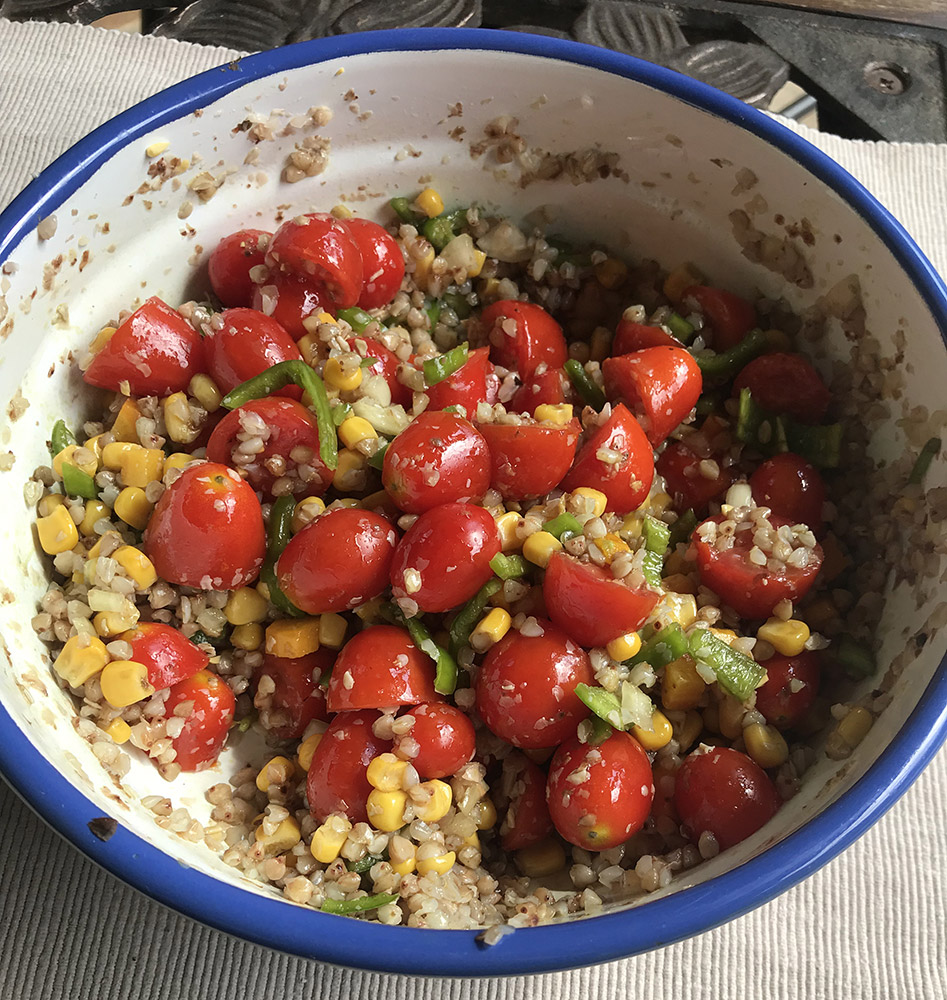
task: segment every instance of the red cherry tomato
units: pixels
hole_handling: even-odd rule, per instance
[[[394,744],[395,753],[410,761],[423,779],[440,778],[452,775],[472,759],[475,751],[475,730],[469,717],[455,706],[444,703],[429,703],[416,706],[403,714],[402,718],[409,717],[415,721],[411,729],[404,737],[396,737]]]
[[[568,349],[561,327],[546,310],[536,304],[514,300],[498,300],[484,309],[480,317],[481,323],[488,336],[492,361],[499,365],[517,371],[521,379],[527,381],[535,374],[540,365],[545,364],[547,368],[560,369],[568,358]]]
[[[754,545],[754,528],[748,528],[733,534],[733,546],[724,550],[701,538],[699,525],[692,537],[696,550],[701,583],[711,589],[743,618],[754,619],[769,617],[777,603],[784,599],[796,601],[807,593],[814,582],[822,563],[823,553],[819,545],[809,551],[805,566],[786,564],[774,569],[751,562],[749,556]],[[791,523],[773,515],[769,520],[775,529]],[[701,523],[715,522],[719,525],[726,519],[722,514]]]
[[[610,354],[616,357],[646,348],[658,346],[666,346],[681,347],[679,340],[659,326],[641,324],[623,319],[618,323]]]
[[[615,638],[636,630],[642,625],[658,601],[659,593],[647,587],[631,588],[620,580],[616,580],[608,570],[591,563],[583,563],[559,550],[549,561],[543,581],[543,596],[549,617],[576,642],[585,647],[602,647]]]
[[[391,401],[393,405],[401,405],[408,410],[412,408],[413,392],[397,378],[401,363],[397,356],[378,340],[364,337],[354,337],[347,340],[349,348],[365,358],[375,358],[376,362],[364,370],[365,375],[382,375],[391,390]]]
[[[132,654],[127,658],[145,665],[148,672],[148,682],[157,690],[164,689],[190,677],[206,667],[209,659],[207,654],[175,628],[166,624],[154,622],[141,622],[134,628],[121,634],[118,638],[132,645]]]
[[[534,373],[526,383],[517,389],[507,406],[507,411],[511,413],[523,413],[534,414],[536,407],[543,404],[558,405],[571,402],[573,398],[571,385],[561,368],[548,368],[544,371]]]
[[[635,739],[627,733],[615,730],[605,741],[596,746],[581,742],[574,736],[557,749],[550,766],[546,791],[548,808],[557,831],[568,842],[591,851],[603,851],[623,843],[643,826],[650,812],[654,791],[652,770],[648,756]]]
[[[720,351],[728,349],[741,341],[757,323],[755,308],[748,301],[726,290],[706,286],[694,285],[684,290],[683,299],[694,310],[703,314],[711,329],[714,349]]]
[[[799,724],[809,711],[818,693],[821,675],[821,660],[817,653],[808,651],[792,657],[777,655],[763,662],[767,673],[767,681],[756,690],[756,708],[770,724],[780,729],[790,729]]]
[[[292,538],[278,559],[276,570],[279,586],[293,604],[311,615],[350,610],[381,594],[387,587],[397,539],[396,531],[387,519],[374,512],[355,508],[338,508],[320,515]]]
[[[391,567],[390,579],[394,598],[409,597],[417,603],[422,612],[444,612],[469,600],[494,575],[489,563],[500,551],[500,540],[493,516],[484,508],[469,504],[449,503],[431,509],[421,514],[399,542]]]
[[[465,364],[450,376],[426,390],[429,400],[428,411],[443,410],[450,406],[462,406],[468,417],[474,419],[479,403],[488,401],[488,377],[493,371],[493,366],[489,359],[489,348],[484,347],[471,351]]]
[[[265,252],[272,235],[268,232],[254,229],[244,229],[224,237],[212,252],[208,261],[208,276],[214,293],[223,305],[230,307],[249,306],[253,298],[254,285],[249,272],[254,267],[263,265]]]
[[[823,526],[822,511],[825,499],[825,487],[818,470],[803,458],[792,453],[782,453],[764,461],[754,472],[749,481],[755,503],[760,506],[768,506],[776,515],[794,523],[805,523],[817,534]]]
[[[145,550],[159,576],[172,583],[204,589],[226,590],[235,589],[254,580],[264,559],[266,543],[263,519],[259,500],[251,487],[227,466],[208,462],[185,470],[160,498],[152,514],[144,535]]]
[[[363,288],[363,267],[359,246],[345,225],[327,213],[311,213],[285,221],[271,239],[266,255],[266,264],[270,268],[305,280],[324,290],[326,298],[337,309],[352,307],[358,303]]]
[[[324,690],[314,680],[315,670],[321,674],[331,669],[335,658],[334,650],[320,649],[315,652],[301,657],[289,658],[265,654],[263,662],[257,673],[257,689],[263,676],[270,677],[276,689],[262,700],[266,707],[261,709],[261,716],[266,713],[265,723],[268,730],[281,739],[299,739],[311,721],[328,719]]]
[[[682,511],[692,509],[699,515],[705,511],[709,502],[723,497],[733,481],[732,472],[717,459],[718,474],[712,478],[705,477],[700,470],[702,459],[682,442],[671,441],[657,459],[656,470],[665,480],[667,491],[672,497],[676,508]]]
[[[201,670],[189,678],[176,684],[171,688],[165,704],[165,714],[167,718],[173,717],[175,707],[185,702],[193,702],[193,708],[187,716],[181,733],[171,741],[176,753],[175,762],[185,771],[199,771],[215,764],[234,719],[236,701],[230,686],[219,676],[206,670]]]
[[[443,503],[479,499],[490,486],[490,456],[486,441],[470,422],[451,413],[424,411],[393,439],[384,456],[382,475],[383,485],[397,506],[406,512],[419,514]]]
[[[231,308],[222,313],[223,326],[219,329],[212,329],[204,340],[208,372],[224,395],[243,382],[281,361],[298,359],[302,357],[292,337],[271,317],[250,308]],[[302,390],[293,384],[273,394],[297,399],[301,397]]]
[[[613,407],[611,415],[605,423],[595,431],[579,451],[572,468],[562,483],[562,488],[569,491],[585,486],[599,490],[607,496],[609,511],[624,513],[637,509],[648,495],[654,474],[654,461],[652,448],[642,428],[626,407],[620,403]],[[614,451],[618,456],[617,462],[605,461],[598,454],[604,450]]]
[[[367,822],[366,802],[372,789],[366,776],[367,767],[375,757],[390,750],[391,742],[380,739],[373,734],[372,727],[379,714],[374,711],[342,712],[334,717],[316,748],[307,775],[307,798],[311,814],[317,823],[322,823],[333,813],[345,814],[353,823]]]
[[[156,395],[163,396],[186,389],[192,377],[205,370],[204,350],[200,335],[181,314],[156,297],[151,297],[119,326],[95,357],[83,375],[84,380],[91,385],[136,396]]]
[[[330,712],[341,712],[366,708],[381,709],[404,705],[412,705],[441,700],[434,688],[434,662],[415,646],[406,630],[388,625],[375,625],[357,634],[347,642],[338,656],[328,685],[327,704]]]
[[[476,679],[476,707],[485,724],[495,734],[520,748],[535,749],[556,746],[573,734],[579,722],[588,715],[588,711],[575,693],[577,683],[594,684],[593,674],[588,655],[564,632],[548,621],[540,620],[543,635],[527,636],[513,629],[487,653]]]
[[[831,402],[831,393],[814,367],[802,355],[783,353],[763,354],[746,365],[736,377],[733,387],[734,395],[738,395],[741,389],[749,388],[755,401],[762,407],[776,413],[786,414],[805,424],[817,424],[822,421]]]
[[[271,274],[264,284],[254,286],[251,304],[253,309],[271,317],[295,340],[299,340],[308,333],[303,320],[320,312],[327,311],[331,304],[324,289],[316,286],[312,282],[301,280],[291,275]]]
[[[390,303],[400,288],[405,272],[405,260],[399,245],[383,227],[367,219],[353,218],[341,222],[356,243],[362,260],[363,283],[357,306],[367,310],[378,308]]]
[[[561,427],[539,424],[479,424],[479,430],[487,442],[491,458],[491,484],[505,498],[519,499],[542,496],[559,485],[571,466],[582,427],[576,419]]]
[[[774,785],[763,769],[747,756],[730,748],[716,747],[708,752],[692,754],[685,758],[676,776],[674,801],[681,821],[690,831],[691,839],[696,843],[702,833],[712,832],[722,850],[734,846],[760,829],[779,809],[780,801]]]
[[[545,798],[546,776],[536,764],[523,754],[512,752],[504,758],[501,776],[501,793],[510,802],[499,830],[501,847],[506,851],[513,851],[528,847],[542,840],[551,833],[553,828]]]
[[[320,495],[328,489],[334,474],[320,458],[318,428],[313,414],[298,401],[277,397],[266,397],[248,402],[227,414],[213,430],[207,443],[207,456],[212,461],[228,465],[244,473],[252,488],[270,496],[275,484],[279,479],[289,494]],[[255,452],[253,442],[260,437],[264,442],[263,451]],[[245,442],[251,442],[246,451],[243,446]]]

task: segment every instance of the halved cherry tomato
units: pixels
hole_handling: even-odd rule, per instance
[[[277,562],[276,571],[280,587],[293,604],[311,615],[350,610],[381,594],[387,588],[398,535],[389,521],[375,512],[353,508],[337,508],[321,515],[305,527],[290,540]]]
[[[215,428],[208,441],[207,454],[209,459],[242,471],[254,489],[270,496],[277,480],[282,480],[286,492],[294,494],[320,495],[328,489],[334,474],[322,461],[319,451],[319,434],[316,421],[309,409],[295,400],[271,396],[251,401],[228,413]],[[242,443],[262,438],[264,442],[263,451],[243,450]]]
[[[733,387],[734,395],[738,395],[742,388],[749,388],[755,401],[762,407],[776,413],[786,414],[805,424],[819,424],[823,419],[832,399],[830,391],[815,368],[802,355],[779,352],[761,355],[747,364],[736,377]]]
[[[332,305],[324,289],[307,280],[302,280],[291,275],[285,275],[277,272],[270,275],[265,282],[254,286],[251,303],[253,309],[272,317],[296,342],[308,333],[303,320],[328,309]]]
[[[212,329],[204,340],[208,372],[224,395],[243,382],[281,361],[298,359],[302,357],[292,337],[271,317],[250,308],[231,308],[220,314],[224,325],[219,329]],[[290,385],[274,394],[299,400],[303,392],[297,385]]]
[[[712,590],[743,618],[756,619],[768,617],[783,598],[794,602],[806,594],[814,582],[822,563],[823,554],[820,545],[807,550],[805,565],[782,564],[778,569],[750,562],[749,554],[755,548],[753,527],[734,533],[732,547],[723,549],[701,538],[699,525],[692,537],[696,551],[701,583]],[[773,515],[769,520],[775,529],[793,523]],[[727,518],[723,515],[718,515],[701,522],[706,525],[710,521],[720,524]]]
[[[562,488],[569,491],[585,486],[600,490],[607,496],[608,510],[623,513],[637,509],[648,495],[654,474],[654,460],[652,448],[641,426],[625,406],[620,403],[613,407],[611,415],[580,449],[572,468],[562,483]],[[615,461],[606,460],[599,456],[603,453],[614,453]]]
[[[264,558],[266,543],[261,505],[253,489],[232,470],[223,465],[209,462],[185,470],[160,498],[152,514],[144,535],[145,550],[159,576],[172,583],[204,589],[227,590],[235,589],[255,579]]]
[[[376,358],[375,363],[363,370],[364,375],[381,375],[387,383],[391,392],[391,401],[393,405],[401,405],[407,409],[411,409],[413,398],[413,392],[398,379],[398,371],[401,363],[396,355],[377,339],[363,337],[352,337],[347,340],[349,348],[365,358]]]
[[[390,750],[392,744],[375,736],[371,727],[378,718],[377,711],[342,712],[334,717],[315,750],[307,775],[307,798],[311,815],[320,824],[334,813],[343,813],[354,823],[367,822],[366,803],[372,788],[366,776],[367,767],[375,757]]]
[[[739,343],[757,323],[756,311],[750,302],[731,292],[713,287],[695,285],[687,288],[683,294],[683,301],[695,310],[703,314],[712,334],[712,344],[715,350],[722,351]]]
[[[530,749],[556,746],[573,734],[579,722],[587,716],[588,711],[575,693],[577,683],[594,684],[589,657],[571,637],[548,621],[539,620],[543,635],[525,635],[513,629],[487,653],[476,679],[476,708],[488,729],[517,747]]]
[[[347,642],[338,656],[328,685],[327,704],[330,712],[342,712],[360,709],[381,709],[404,705],[416,705],[441,699],[434,688],[434,662],[415,646],[406,630],[390,625],[374,625],[357,634]]]
[[[547,368],[543,371],[537,371],[516,391],[507,406],[507,411],[511,413],[526,413],[533,415],[537,406],[544,404],[557,405],[571,402],[574,398],[570,383],[561,368]]]
[[[482,507],[461,503],[449,503],[424,511],[399,542],[392,562],[390,577],[393,596],[399,598],[409,597],[417,603],[422,612],[443,612],[466,602],[494,575],[489,563],[500,551],[499,535],[493,516]]]
[[[707,752],[695,752],[686,757],[677,773],[675,787],[675,804],[682,822],[690,831],[691,839],[696,843],[704,831],[713,834],[722,850],[734,846],[760,829],[779,809],[780,801],[774,785],[763,769],[746,755],[727,747],[716,747]]]
[[[214,293],[223,305],[229,307],[249,306],[253,297],[254,285],[249,273],[252,268],[263,264],[266,249],[272,236],[269,232],[253,229],[244,229],[224,237],[213,250],[208,261],[208,276]]]
[[[132,654],[127,658],[143,664],[147,667],[149,684],[157,690],[169,687],[192,676],[207,666],[209,658],[207,654],[175,628],[166,624],[155,622],[141,622],[134,628],[121,634],[119,639],[132,645]]]
[[[825,499],[824,483],[817,469],[800,456],[792,453],[781,453],[763,462],[754,472],[749,481],[755,503],[759,506],[768,506],[776,515],[794,523],[805,523],[817,534],[824,524],[822,512]]]
[[[477,425],[486,440],[491,455],[491,484],[505,498],[519,499],[542,496],[559,485],[571,466],[582,427],[576,419],[563,427],[533,423],[511,424],[488,423]]]
[[[725,495],[734,478],[730,469],[717,460],[717,475],[710,478],[703,475],[700,468],[703,459],[682,442],[672,440],[657,459],[656,470],[665,480],[667,491],[673,498],[675,507],[682,512],[692,508],[698,516],[705,512],[709,502]]]
[[[661,346],[668,346],[681,347],[680,342],[672,335],[659,326],[641,324],[623,319],[618,323],[610,354],[615,357],[650,347]]]
[[[324,689],[313,680],[317,670],[320,675],[331,669],[335,658],[334,650],[324,648],[301,657],[291,658],[265,654],[262,665],[256,671],[256,688],[265,675],[271,679],[275,688],[264,700],[266,704],[266,722],[268,730],[281,739],[299,739],[311,721],[328,719]]]
[[[483,496],[490,484],[490,456],[486,441],[470,422],[450,412],[431,412],[426,410],[413,420],[408,427],[395,437],[385,453],[382,472],[383,485],[397,506],[408,513],[420,513],[444,503],[477,499]]]
[[[767,673],[767,681],[756,690],[756,709],[766,718],[767,722],[779,729],[789,729],[799,724],[809,711],[818,693],[821,674],[821,659],[816,652],[807,651],[792,657],[776,655],[762,663]]]
[[[611,399],[620,399],[626,402],[634,413],[653,446],[661,444],[668,436],[689,414],[699,398],[702,387],[702,377],[700,369],[690,353],[680,346],[656,346],[605,360],[602,365],[606,391]]]
[[[354,218],[341,221],[357,245],[362,261],[363,284],[357,306],[367,310],[378,308],[390,303],[400,288],[405,272],[405,260],[399,245],[383,227],[367,219]]]
[[[363,287],[363,265],[358,245],[346,226],[327,213],[309,213],[285,221],[272,237],[266,253],[266,263],[272,270],[304,279],[325,292],[325,297],[337,309],[350,307],[357,304]]]
[[[658,601],[659,593],[647,587],[631,588],[620,580],[616,580],[609,571],[592,563],[583,563],[560,550],[553,554],[548,564],[543,582],[543,595],[549,617],[576,642],[585,647],[602,647],[615,638],[636,630],[642,625]]]
[[[556,830],[568,842],[590,851],[603,851],[623,843],[643,826],[650,812],[654,792],[653,777],[649,758],[638,742],[626,732],[615,731],[599,745],[582,743],[574,736],[558,748],[551,762],[546,788],[547,804]]]
[[[171,741],[176,753],[175,762],[185,771],[199,771],[215,764],[234,719],[236,703],[232,690],[225,680],[210,671],[202,670],[187,679],[179,682],[171,688],[165,704],[165,716],[172,719],[175,707],[186,702],[193,702],[192,710],[187,714],[182,732]]]
[[[497,364],[516,371],[524,382],[530,379],[540,365],[545,364],[547,368],[560,369],[568,358],[568,349],[561,327],[546,310],[536,304],[514,300],[498,300],[481,312],[480,321],[487,334],[492,360]]]
[[[200,335],[181,314],[156,297],[151,297],[120,325],[93,359],[83,376],[86,383],[117,392],[125,392],[135,396],[163,396],[186,389],[192,377],[205,370],[204,350]]]
[[[514,752],[504,757],[500,791],[502,798],[507,799],[509,804],[499,830],[501,847],[506,851],[519,850],[539,842],[552,832],[553,827],[545,799],[546,775],[536,764],[522,753]]]
[[[479,403],[488,401],[488,375],[493,372],[493,366],[489,359],[489,348],[484,347],[471,351],[465,364],[445,379],[426,390],[429,399],[428,410],[443,410],[450,406],[462,406],[469,419],[474,419]]]
[[[401,717],[414,719],[414,725],[404,737],[395,737],[394,746],[395,752],[410,762],[424,779],[448,777],[453,774],[472,759],[475,751],[475,731],[468,715],[454,706],[446,703],[426,703],[405,711]]]

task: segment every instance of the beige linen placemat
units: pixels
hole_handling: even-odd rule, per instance
[[[438,981],[364,974],[326,967],[240,942],[165,910],[101,871],[45,826],[0,782],[0,1000],[200,1000],[219,997],[270,1000],[309,997],[331,1000],[353,996],[401,1000],[539,1000],[547,998],[660,1000],[943,1000],[947,995],[947,923],[944,900],[947,883],[947,752],[943,751],[900,803],[860,841],[815,876],[757,911],[698,938],[646,955],[596,968],[551,975],[484,981]],[[0,207],[37,172],[84,133],[127,106],[180,79],[234,58],[232,51],[64,25],[14,24],[0,20]],[[866,184],[905,224],[941,271],[947,274],[947,233],[942,218],[947,199],[947,146],[882,145],[850,142],[804,132]]]

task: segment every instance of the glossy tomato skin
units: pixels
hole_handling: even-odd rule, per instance
[[[753,527],[735,533],[733,547],[723,551],[700,537],[700,524],[692,537],[696,551],[701,583],[711,589],[743,618],[756,619],[769,617],[778,602],[785,599],[795,602],[806,594],[813,584],[821,566],[823,555],[819,545],[810,550],[807,565],[803,567],[785,565],[777,571],[751,564],[748,558],[750,550],[754,547]],[[769,519],[775,529],[791,523],[774,515]],[[722,514],[701,522],[715,521],[718,525],[726,519]]]
[[[571,466],[582,427],[576,419],[563,427],[540,424],[479,424],[479,430],[488,443],[491,459],[491,484],[505,499],[519,499],[542,496],[558,486]]]
[[[153,511],[144,535],[145,550],[159,576],[172,583],[204,589],[228,590],[240,587],[256,578],[265,555],[266,538],[260,502],[251,487],[226,466],[209,462],[185,470],[160,498]]]
[[[373,735],[372,726],[379,716],[375,710],[343,712],[334,717],[315,750],[307,775],[307,798],[311,814],[317,823],[323,823],[332,813],[343,813],[354,823],[368,821],[366,803],[372,788],[366,776],[367,765],[377,756],[390,750],[392,744]]]
[[[285,275],[278,272],[270,275],[264,284],[254,286],[251,304],[253,309],[272,317],[297,342],[308,333],[302,320],[328,310],[332,305],[324,289],[292,275]]]
[[[575,693],[577,683],[595,684],[588,655],[564,632],[548,621],[539,620],[543,635],[527,636],[513,629],[488,652],[477,676],[475,693],[477,711],[491,732],[520,748],[537,749],[555,746],[573,735],[579,722],[587,716],[588,711]]]
[[[387,588],[398,535],[389,520],[374,512],[353,508],[337,508],[321,515],[292,537],[277,561],[276,572],[280,587],[292,603],[310,615],[350,610],[381,594]]]
[[[362,262],[363,283],[358,301],[358,307],[368,310],[378,308],[390,303],[400,288],[405,272],[405,261],[399,245],[383,227],[367,219],[353,218],[341,222],[357,245]]]
[[[711,327],[713,348],[718,351],[725,350],[740,342],[756,324],[757,320],[755,309],[748,301],[727,290],[707,286],[695,285],[684,290],[683,301],[695,307],[698,312],[702,313]]]
[[[568,358],[567,344],[560,326],[545,309],[536,304],[514,300],[499,300],[488,306],[481,314],[480,321],[488,336],[491,358],[498,366],[517,371],[524,383],[533,376],[540,365],[555,369],[560,369]],[[512,334],[505,329],[509,322]]]
[[[173,718],[175,706],[191,700],[194,707],[187,717],[182,732],[171,741],[176,754],[175,762],[185,771],[199,771],[211,766],[216,762],[234,718],[236,704],[234,694],[225,680],[207,670],[203,670],[172,686],[165,704],[166,717]]]
[[[461,503],[448,503],[423,512],[399,542],[391,566],[390,581],[395,599],[408,597],[416,602],[422,612],[444,612],[466,602],[494,575],[489,563],[500,551],[500,540],[493,516],[482,507]],[[411,584],[412,570],[420,577],[418,589]]]
[[[291,336],[271,317],[250,308],[230,308],[221,314],[223,326],[210,332],[204,340],[208,371],[222,393],[226,394],[238,385],[277,363],[288,360],[301,360],[301,354]],[[303,390],[292,384],[274,394],[299,400]]]
[[[244,470],[252,488],[270,497],[274,483],[289,471],[298,470],[291,480],[291,494],[311,496],[323,494],[331,484],[334,474],[322,461],[319,451],[319,434],[315,418],[309,409],[296,400],[270,396],[248,402],[227,414],[215,427],[207,443],[207,453],[209,460]],[[261,453],[240,457],[239,450],[245,420],[252,414],[264,423],[269,433]],[[293,450],[300,447],[309,449],[311,454],[303,466],[308,477],[305,481],[297,474],[301,465],[290,457]],[[278,474],[267,464],[274,459],[282,459],[284,467]]]
[[[462,406],[467,416],[473,420],[479,403],[488,401],[488,377],[493,371],[493,366],[489,359],[489,348],[474,349],[469,353],[467,362],[450,376],[426,390],[429,399],[428,410],[443,410],[450,406]]]
[[[242,307],[249,306],[253,298],[254,284],[250,276],[250,269],[264,264],[265,252],[272,234],[258,229],[244,229],[224,237],[212,252],[208,261],[208,275],[214,294],[225,307]]]
[[[753,473],[749,481],[755,504],[759,506],[767,506],[778,516],[792,523],[803,523],[810,527],[815,533],[819,533],[823,525],[823,508],[825,500],[825,487],[821,476],[816,468],[800,456],[788,452],[773,456],[762,463]]]
[[[314,720],[326,720],[328,716],[325,694],[321,686],[314,681],[314,672],[319,671],[320,675],[331,669],[335,658],[334,650],[321,649],[301,657],[279,657],[267,653],[256,673],[256,685],[258,689],[260,679],[265,676],[271,679],[276,688],[265,699],[269,731],[281,739],[297,739],[301,737],[309,723]]]
[[[637,741],[627,733],[615,730],[604,742],[597,745],[581,743],[575,735],[558,748],[551,762],[546,788],[547,804],[557,832],[568,842],[590,851],[606,850],[623,843],[643,826],[650,812],[654,793],[653,777],[649,758]],[[569,779],[576,771],[587,772],[587,779],[577,784]]]
[[[441,700],[434,688],[435,669],[433,661],[416,647],[405,629],[387,625],[376,625],[356,634],[345,645],[337,658],[327,690],[327,706],[332,713],[363,709],[380,709],[403,705],[414,705]]]
[[[200,335],[181,314],[156,297],[151,297],[119,326],[105,345],[95,356],[83,376],[86,383],[117,392],[123,391],[123,383],[127,383],[127,391],[134,396],[158,395],[163,396],[186,389],[192,377],[205,370],[204,350]]]
[[[774,785],[763,769],[747,756],[731,748],[715,747],[708,752],[692,754],[685,758],[676,776],[674,801],[681,821],[690,831],[692,841],[696,843],[704,832],[712,833],[723,850],[745,839],[762,827],[779,809],[780,801]]]
[[[652,448],[641,426],[627,408],[620,403],[613,407],[610,417],[588,440],[581,448],[570,471],[561,485],[564,490],[571,491],[584,486],[600,490],[607,498],[609,511],[624,513],[637,509],[648,495],[654,474],[654,460]],[[609,449],[619,452],[623,457],[616,463],[603,462],[598,456],[600,449]]]
[[[723,498],[733,481],[733,473],[718,460],[718,474],[712,479],[702,475],[700,471],[701,458],[682,442],[672,440],[657,459],[656,470],[665,480],[667,491],[672,497],[676,508],[682,510],[693,509],[698,516],[706,512],[709,502]]]
[[[412,391],[398,379],[398,371],[401,363],[396,355],[377,339],[364,337],[353,337],[348,339],[348,347],[365,358],[375,358],[376,360],[371,366],[364,369],[364,375],[382,375],[391,390],[391,401],[393,405],[401,405],[410,411],[414,397]]]
[[[169,687],[192,676],[207,667],[209,656],[174,627],[156,622],[141,622],[134,628],[121,634],[119,638],[132,646],[132,654],[127,658],[143,664],[147,667],[149,684],[157,690]]]
[[[506,851],[513,851],[528,847],[541,841],[552,832],[553,826],[545,798],[546,775],[536,764],[523,754],[514,751],[504,758],[501,781],[504,794],[510,801],[499,831],[501,847]]]
[[[702,377],[700,369],[690,353],[681,347],[664,345],[647,348],[617,357],[605,359],[602,365],[606,391],[610,399],[620,399],[628,404],[654,447],[662,443],[688,415],[696,404],[702,389]]]
[[[421,704],[404,712],[402,717],[411,717],[415,723],[405,737],[396,737],[394,744],[395,752],[409,761],[417,770],[422,779],[443,778],[452,775],[472,759],[475,751],[475,731],[469,716],[455,706],[443,702]],[[418,751],[414,754],[408,753],[404,748],[409,747]]]
[[[536,407],[543,404],[556,405],[573,402],[574,394],[567,378],[561,368],[546,368],[545,371],[534,373],[529,380],[517,389],[507,406],[507,412],[534,414]]]
[[[821,659],[817,652],[807,651],[789,658],[778,654],[763,662],[768,677],[763,685],[756,690],[756,709],[766,718],[767,722],[779,729],[790,729],[796,726],[805,718],[812,706],[818,693],[821,676]]]
[[[479,499],[490,486],[490,456],[486,441],[470,422],[450,412],[431,412],[426,410],[413,420],[408,427],[395,437],[385,453],[382,472],[382,482],[395,504],[405,512],[419,514],[443,503]]]
[[[636,630],[642,625],[657,603],[659,596],[658,592],[647,587],[632,588],[615,579],[609,571],[592,563],[583,563],[562,551],[553,554],[547,566],[543,582],[543,595],[548,615],[554,623],[580,645],[588,648],[604,646],[613,639]]]
[[[761,355],[746,365],[736,377],[733,387],[734,395],[739,395],[740,389],[749,388],[755,401],[762,407],[775,413],[786,414],[805,424],[819,424],[823,419],[831,402],[831,393],[814,367],[802,355],[778,352]]]
[[[616,357],[646,348],[658,346],[667,346],[680,347],[680,342],[672,335],[659,326],[641,324],[623,319],[618,323],[610,354]]]

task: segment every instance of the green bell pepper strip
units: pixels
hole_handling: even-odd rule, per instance
[[[336,469],[338,461],[338,443],[333,418],[324,383],[320,377],[302,360],[295,359],[277,363],[233,389],[223,398],[222,403],[228,409],[234,409],[252,400],[267,396],[292,383],[299,385],[310,398],[318,429],[320,457],[328,469]]]
[[[563,512],[554,518],[544,523],[543,530],[553,535],[561,541],[566,540],[577,535],[582,534],[583,528],[578,519],[568,512]]]
[[[770,341],[766,333],[757,328],[750,331],[739,343],[724,351],[716,353],[696,353],[694,358],[704,377],[715,379],[731,379],[753,359],[771,349]]]
[[[353,414],[353,410],[350,404],[342,402],[331,408],[332,418],[334,426],[338,427]]]
[[[396,604],[390,603],[383,607],[382,613],[407,630],[415,646],[435,662],[435,690],[441,694],[448,695],[453,693],[457,685],[458,667],[453,655],[435,642],[430,633],[419,617],[407,618]]]
[[[349,915],[366,912],[397,901],[399,895],[386,893],[373,895],[351,900],[335,900],[327,897],[320,908],[322,912],[344,915]]]
[[[687,509],[678,519],[671,528],[669,539],[669,548],[673,549],[679,543],[688,541],[693,531],[697,525],[697,519],[693,509]]]
[[[444,354],[424,361],[422,367],[426,384],[430,387],[440,383],[458,370],[467,362],[469,350],[466,342],[453,348]]]
[[[658,554],[663,556],[667,551],[670,538],[670,526],[648,514],[643,520],[643,534],[647,551]]]
[[[54,423],[52,428],[50,442],[50,453],[53,458],[59,454],[62,450],[70,445],[77,443],[75,436],[61,418]]]
[[[390,441],[386,441],[368,460],[368,464],[375,469],[381,471],[383,467],[384,459],[385,454],[390,444]]]
[[[421,233],[434,247],[438,254],[454,238],[455,234],[450,218],[443,216],[427,219],[421,228]]]
[[[618,696],[601,687],[578,683],[574,689],[577,697],[592,711],[594,715],[614,728],[620,730],[624,729],[621,714],[621,703]]]
[[[649,550],[645,550],[642,555],[642,571],[646,581],[651,587],[660,588],[662,583],[662,576],[664,557],[662,553]]]
[[[660,668],[690,652],[688,640],[679,624],[673,623],[654,634],[645,641],[638,653],[626,662],[630,665],[646,662],[655,668]]]
[[[63,487],[66,493],[72,496],[82,497],[86,499],[95,499],[99,495],[94,479],[78,467],[64,461],[62,468]]]
[[[604,392],[591,378],[577,359],[568,359],[563,367],[574,388],[585,404],[591,406],[597,411],[601,411],[605,404],[606,400]]]
[[[456,656],[463,647],[469,644],[470,635],[483,613],[489,599],[501,589],[502,582],[495,578],[488,581],[473,598],[468,601],[454,618],[450,628],[450,646],[452,653]]]
[[[488,564],[499,579],[504,581],[521,577],[525,575],[528,569],[528,564],[524,558],[517,554],[508,554],[498,553]]]
[[[834,649],[834,658],[841,667],[850,675],[861,678],[871,677],[875,672],[877,667],[873,654],[849,635],[842,635],[838,640]]]
[[[292,537],[291,524],[295,506],[295,498],[291,495],[280,496],[272,505],[268,527],[266,557],[259,577],[268,588],[270,602],[281,612],[292,617],[299,617],[304,614],[286,596],[279,585],[275,569],[278,558]]]
[[[912,485],[920,485],[934,459],[941,449],[942,443],[941,438],[933,437],[926,442],[918,456],[907,482]]]
[[[389,205],[403,222],[411,224],[415,224],[419,222],[421,217],[412,207],[411,200],[406,197],[395,197],[389,200]]]
[[[338,311],[337,317],[348,323],[356,333],[362,333],[375,319],[367,312],[357,307],[350,307]]]
[[[697,629],[691,635],[689,641],[689,652],[694,659],[704,663],[713,669],[720,687],[741,701],[746,701],[766,677],[766,669],[749,657],[735,650],[722,640],[706,629]]]
[[[681,343],[686,344],[693,338],[695,331],[695,327],[676,312],[671,312],[666,319],[665,324],[670,331]]]
[[[794,452],[819,468],[836,468],[840,460],[842,433],[842,424],[816,425],[804,425],[785,415],[776,415],[759,406],[749,388],[742,388],[739,399],[736,434],[740,440],[769,455],[790,451]]]
[[[610,737],[615,729],[607,722],[594,713],[589,718],[592,728],[587,741],[590,746],[598,746]]]

